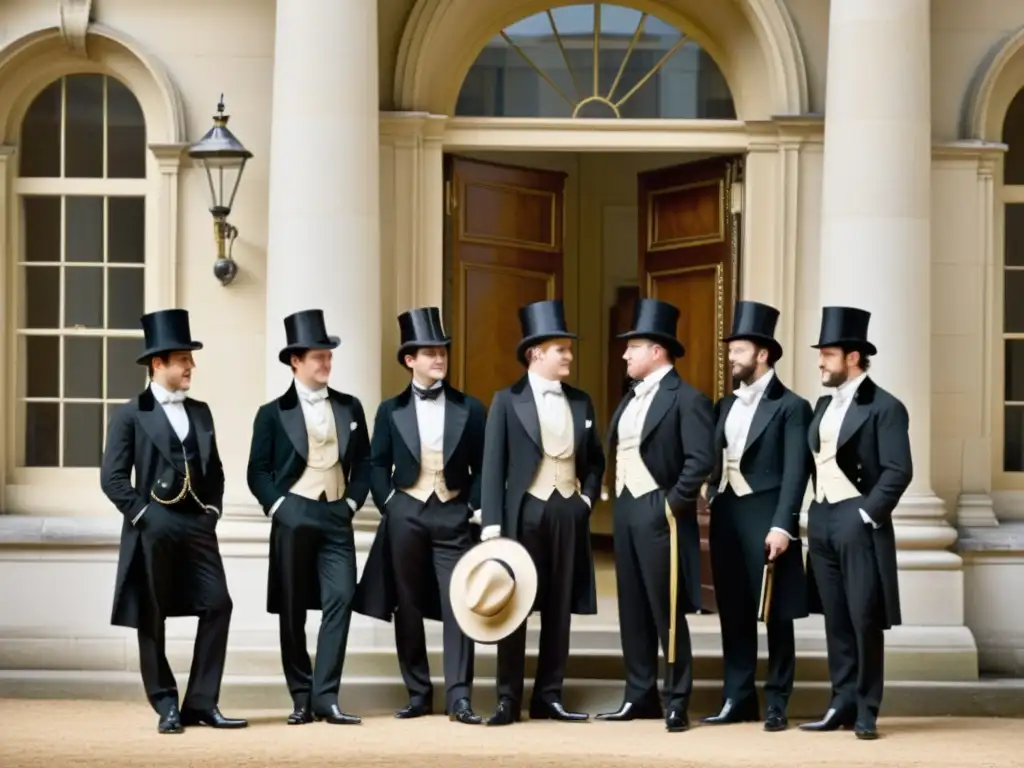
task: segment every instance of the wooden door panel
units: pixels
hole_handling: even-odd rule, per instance
[[[731,215],[731,186],[743,168],[738,158],[719,158],[642,173],[638,180],[639,223],[639,279],[641,295],[670,302],[681,310],[677,333],[686,348],[686,355],[675,362],[677,371],[685,379],[715,401],[725,394],[729,376],[724,346],[720,342],[731,322],[739,272],[739,243],[738,220]],[[698,511],[701,534],[701,565],[702,609],[713,613],[716,609],[708,543],[708,510],[702,498]]]
[[[518,309],[529,302],[561,297],[563,260],[563,193],[566,174],[488,163],[452,156],[446,158],[446,183],[448,204],[446,233],[448,266],[451,284],[448,302],[453,339],[450,376],[455,386],[489,404],[495,391],[508,385],[524,371],[513,355],[520,336]]]

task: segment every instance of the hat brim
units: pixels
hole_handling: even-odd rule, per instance
[[[869,356],[873,356],[877,354],[877,349],[874,344],[868,341],[860,339],[841,339],[837,340],[830,340],[826,342],[820,342],[811,346],[811,348],[820,349],[830,347],[840,347],[846,349],[860,351]]]
[[[665,347],[676,358],[681,358],[685,356],[685,346],[677,339],[669,335],[648,332],[634,331],[618,334],[616,338],[625,340],[636,339],[646,339],[657,343]]]
[[[416,351],[423,348],[442,347],[448,348],[451,344],[451,337],[444,337],[443,339],[435,340],[409,342],[400,346],[397,351],[397,359],[399,364],[404,368],[406,367],[404,357],[408,354],[415,354]]]
[[[449,593],[453,614],[459,626],[466,636],[479,643],[494,644],[509,636],[527,619],[533,608],[538,588],[538,577],[536,567],[526,548],[516,540],[505,537],[497,537],[480,543],[466,552],[455,565],[450,581]],[[509,602],[496,616],[488,617],[474,613],[467,604],[466,589],[469,575],[475,567],[486,560],[500,560],[507,564],[515,578],[515,589]]]
[[[309,350],[332,350],[337,348],[341,343],[340,338],[335,336],[328,336],[326,342],[320,342],[290,345],[282,349],[279,353],[279,360],[284,364],[290,366],[290,359],[293,354],[301,354]]]
[[[203,343],[198,341],[193,341],[186,344],[181,344],[169,347],[165,346],[147,348],[137,359],[137,363],[141,365],[147,365],[153,357],[174,352],[185,351],[189,352],[203,349]]]
[[[516,356],[521,364],[528,367],[528,362],[525,355],[527,350],[532,347],[554,339],[564,339],[577,340],[579,335],[566,331],[561,332],[540,334],[524,337],[518,344],[516,350]]]
[[[757,345],[770,349],[774,354],[776,360],[780,359],[783,355],[783,349],[780,343],[772,337],[760,334],[739,334],[727,336],[721,340],[726,344],[733,341],[749,341]]]

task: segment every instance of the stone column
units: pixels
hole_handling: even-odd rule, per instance
[[[276,357],[285,340],[282,318],[296,310],[323,308],[329,331],[342,339],[331,376],[331,386],[358,396],[371,423],[381,396],[381,299],[379,252],[379,130],[377,1],[369,0],[277,0],[269,181],[269,221],[266,290],[267,397],[277,397],[289,381],[289,371]]]
[[[930,472],[931,364],[930,194],[931,166],[930,0],[831,0],[830,12],[823,180],[820,304],[859,306],[872,312],[869,334],[880,350],[870,369],[874,379],[904,401],[909,411],[915,478],[895,513],[904,626],[891,633],[887,673],[927,679],[977,677],[976,652],[970,632],[964,627],[962,560],[948,549],[956,540],[956,532],[946,521],[946,509],[932,489]],[[923,647],[937,655],[921,654]]]

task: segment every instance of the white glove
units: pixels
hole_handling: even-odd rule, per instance
[[[469,519],[470,524],[481,525],[482,523],[482,511],[478,509],[478,510],[473,511]]]
[[[490,539],[500,537],[501,533],[500,525],[492,525],[483,528],[481,532],[481,542],[486,541]]]

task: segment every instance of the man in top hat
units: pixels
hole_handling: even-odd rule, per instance
[[[685,614],[700,610],[700,538],[696,511],[699,492],[714,463],[712,403],[708,397],[680,378],[673,364],[686,350],[675,335],[680,311],[670,303],[644,298],[637,303],[632,330],[618,336],[628,341],[623,357],[634,384],[615,410],[609,429],[609,454],[615,452],[615,493],[613,530],[621,640],[626,671],[626,689],[623,703],[617,711],[599,714],[598,719],[616,721],[662,717],[658,688],[658,643],[669,656],[669,635],[673,620],[671,598],[679,587],[681,597],[674,609],[679,626],[675,632],[674,660],[665,684],[666,728],[673,732],[689,728],[687,711],[692,688],[692,652]],[[680,569],[678,583],[671,584],[673,556]],[[678,532],[679,551],[672,553],[673,530]]]
[[[241,728],[247,721],[223,717],[218,707],[232,607],[215,529],[223,507],[224,473],[217,446],[212,415],[207,404],[187,397],[194,366],[193,352],[204,346],[191,338],[188,313],[180,308],[148,313],[141,318],[146,347],[136,362],[147,366],[151,384],[140,394],[116,410],[109,424],[100,475],[102,490],[124,516],[116,579],[112,624],[137,629],[141,673],[147,697],[158,714],[159,733],[181,733],[185,726],[202,724],[217,728]],[[165,650],[165,618],[169,616],[199,616],[188,686],[180,708],[176,681],[167,660]]]
[[[566,710],[562,703],[562,688],[569,649],[571,614],[596,614],[596,589],[589,525],[592,502],[599,496],[605,460],[594,419],[594,409],[589,395],[563,382],[570,375],[572,340],[577,337],[566,329],[563,302],[555,300],[532,303],[519,310],[522,336],[515,355],[528,372],[510,387],[495,394],[488,417],[483,461],[482,504],[483,541],[501,535],[521,541],[537,566],[539,586],[533,609],[541,613],[540,649],[529,713],[531,718],[583,722],[589,715]],[[498,644],[498,706],[488,725],[508,725],[520,719],[524,685],[526,619]]]
[[[471,725],[482,722],[470,707],[474,654],[474,643],[463,633],[453,615],[449,593],[452,571],[461,556],[472,546],[470,518],[480,506],[480,485],[486,414],[483,403],[447,384],[449,336],[444,332],[438,308],[428,307],[403,312],[398,319],[400,331],[399,363],[411,372],[411,382],[400,394],[379,404],[371,446],[371,489],[376,506],[383,515],[357,591],[355,610],[389,622],[394,615],[396,644],[400,668],[410,697],[408,705],[396,712],[398,718],[413,718],[431,714],[433,698],[423,619],[443,620],[445,692],[445,710],[452,720]]]
[[[362,405],[356,397],[328,388],[334,350],[341,343],[337,337],[328,335],[321,309],[300,311],[284,319],[287,344],[279,353],[279,361],[293,370],[294,382],[281,397],[260,407],[255,417],[247,475],[249,488],[271,520],[267,611],[278,614],[283,668],[295,708],[286,721],[293,726],[310,722],[315,718],[334,724],[358,724],[362,720],[339,709],[338,696],[356,585],[356,561],[352,517],[365,501],[370,487],[369,438]],[[322,610],[314,668],[307,653],[305,627],[307,610]]]
[[[895,542],[892,513],[913,477],[908,411],[898,399],[877,385],[867,373],[876,348],[868,339],[869,312],[859,308],[824,307],[818,345],[822,383],[835,391],[818,399],[809,430],[814,498],[808,514],[808,566],[818,593],[811,592],[811,611],[816,609],[817,596],[824,614],[832,699],[823,719],[799,726],[807,731],[829,731],[852,725],[859,739],[877,739],[876,721],[883,691],[884,630],[901,623]]]
[[[773,370],[784,351],[774,335],[779,313],[773,306],[742,300],[736,305],[731,336],[725,337],[733,377],[739,381],[739,388],[715,405],[715,469],[707,484],[710,509],[710,552],[722,634],[724,677],[723,705],[719,713],[701,720],[708,724],[724,724],[761,719],[754,679],[757,665],[757,621],[766,561],[771,564],[771,593],[766,617],[769,656],[764,729],[779,732],[787,727],[786,707],[794,685],[796,658],[793,620],[807,615],[806,584],[798,522],[811,466],[806,436],[811,417],[811,404],[788,389]]]

